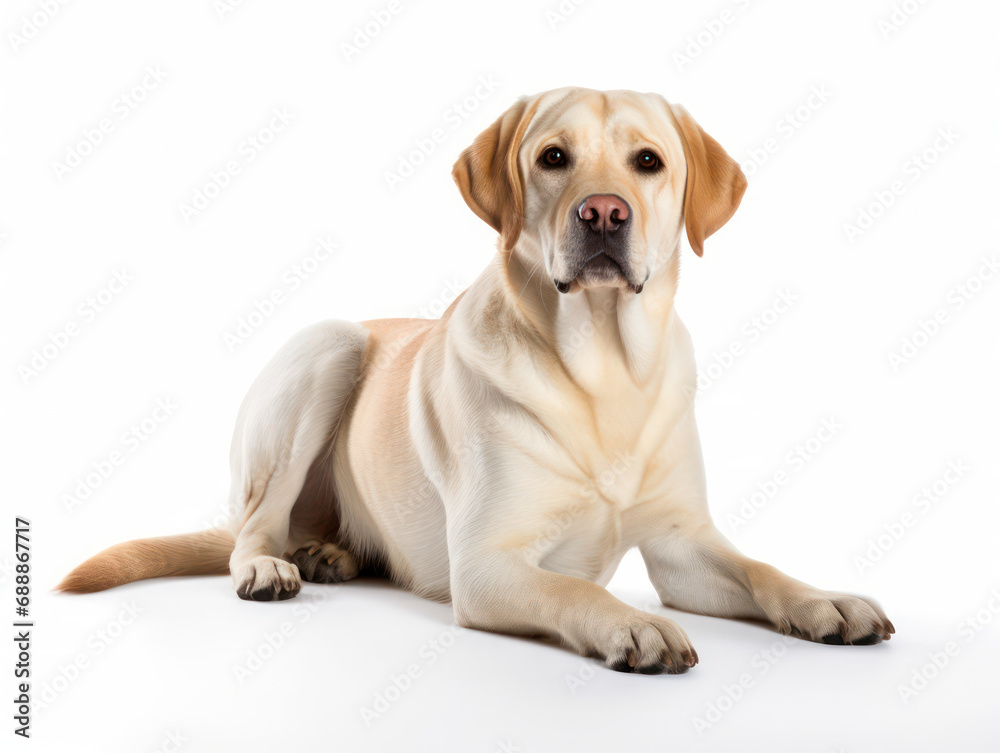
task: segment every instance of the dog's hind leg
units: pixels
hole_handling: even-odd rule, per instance
[[[344,409],[360,377],[368,330],[356,324],[329,320],[306,329],[286,344],[266,366],[243,401],[234,435],[231,458],[233,489],[239,520],[230,568],[238,595],[244,599],[262,601],[291,598],[301,589],[301,577],[297,565],[281,557],[289,542],[290,517],[313,461],[326,454],[335,438]]]

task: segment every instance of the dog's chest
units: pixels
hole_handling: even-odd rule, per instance
[[[623,444],[609,448],[605,445],[580,441],[572,459],[573,472],[559,475],[548,496],[549,522],[538,532],[541,558],[539,564],[547,569],[599,582],[603,574],[612,572],[623,553],[633,543],[634,533],[629,522],[630,512],[644,496],[643,487],[650,458],[636,447],[627,447]]]
[[[602,389],[577,398],[574,413],[588,417],[585,421],[567,420],[568,431],[564,435],[564,447],[579,471],[580,481],[585,487],[589,486],[594,497],[618,510],[628,509],[641,496],[648,470],[656,465],[671,404],[676,405],[681,396],[671,385],[636,384],[625,369],[614,369],[604,365]]]
[[[580,469],[581,489],[587,490],[594,501],[609,506],[618,513],[632,505],[640,495],[646,468],[650,458],[648,448],[642,446],[640,438],[633,432],[622,431],[618,436],[610,436],[606,433],[599,437],[584,438],[576,452]]]
[[[560,427],[559,449],[560,459],[558,474],[568,480],[564,493],[567,504],[581,504],[595,508],[596,517],[607,514],[610,523],[638,502],[643,496],[650,468],[658,467],[657,433],[649,423],[650,414],[656,412],[655,406],[642,395],[621,389],[612,396],[591,402],[578,409],[578,413],[587,416],[587,421],[569,422]]]
[[[654,487],[662,476],[663,460],[638,421],[639,427],[620,421],[616,425],[617,433],[589,434],[581,431],[563,446],[565,464],[556,470],[554,483],[547,487],[546,505],[549,511],[548,523],[537,532],[541,566],[554,571],[599,582],[612,573],[624,552],[635,543],[637,534],[634,510],[656,495]]]

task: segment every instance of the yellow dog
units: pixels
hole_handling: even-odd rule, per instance
[[[500,234],[499,251],[490,265],[439,320],[326,321],[303,331],[278,353],[255,382],[240,411],[231,452],[233,520],[229,529],[130,542],[110,548],[75,569],[60,588],[83,593],[158,575],[231,572],[239,597],[255,600],[292,598],[306,582],[341,582],[368,566],[428,599],[451,600],[459,625],[500,632],[547,636],[622,671],[679,673],[698,663],[685,631],[668,619],[638,610],[613,597],[604,587],[629,548],[639,547],[659,597],[668,606],[709,615],[767,620],[780,631],[827,643],[864,645],[890,638],[894,628],[878,605],[866,598],[819,590],[740,554],[716,529],[709,515],[702,457],[692,404],[697,379],[692,343],[674,308],[682,233],[699,256],[705,240],[730,220],[747,185],[738,164],[684,110],[657,95],[564,88],[517,101],[461,155],[452,173],[469,207]]]

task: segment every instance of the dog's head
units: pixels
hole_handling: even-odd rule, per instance
[[[597,287],[615,287],[639,293],[675,249],[683,226],[696,253],[701,256],[705,239],[725,224],[736,211],[747,184],[738,164],[681,107],[667,103],[661,96],[624,91],[604,92],[573,88],[556,90],[516,102],[466,149],[454,166],[453,176],[471,209],[501,234],[502,249],[524,248],[540,257],[548,278],[562,294]]]

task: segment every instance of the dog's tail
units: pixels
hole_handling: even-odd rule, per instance
[[[134,540],[115,545],[92,557],[77,567],[60,582],[56,589],[73,593],[92,593],[139,580],[167,576],[213,574],[225,574],[229,572],[229,559],[234,547],[234,537],[226,530],[210,529],[195,533]]]

